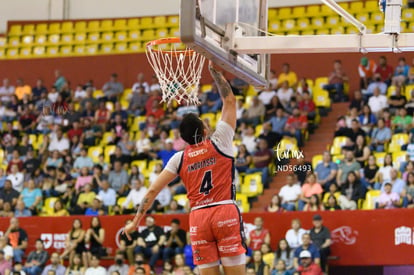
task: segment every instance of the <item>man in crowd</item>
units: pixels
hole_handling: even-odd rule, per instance
[[[300,254],[299,256],[300,260],[300,265],[297,269],[297,272],[293,273],[296,275],[322,275],[323,273],[320,266],[317,264],[312,260],[312,256],[310,252],[306,250],[303,250]]]
[[[310,236],[313,244],[319,249],[320,259],[320,265],[323,271],[324,270],[325,270],[327,263],[327,259],[330,253],[330,247],[332,243],[332,242],[329,229],[323,225],[323,221],[321,215],[317,214],[313,216],[313,223],[314,227],[310,230]]]
[[[254,221],[255,226],[255,230],[252,230],[249,235],[249,236],[246,241],[246,245],[253,251],[257,250],[261,250],[260,249],[263,243],[270,245],[271,237],[270,238],[270,233],[268,229],[263,228],[263,218],[261,217],[256,217]]]
[[[9,240],[10,243],[13,248],[13,253],[14,261],[17,262],[22,263],[23,258],[26,247],[27,249],[28,241],[28,237],[26,231],[19,226],[19,220],[16,218],[11,218],[10,221],[10,225],[5,233],[5,235]]]
[[[44,249],[43,241],[41,239],[37,239],[35,245],[35,250],[29,253],[28,257],[25,264],[24,269],[25,272],[30,275],[36,275],[40,274],[46,264],[49,255],[48,254]]]
[[[170,261],[174,256],[178,254],[182,254],[184,250],[184,246],[186,245],[186,239],[187,239],[185,230],[181,229],[180,226],[180,220],[174,218],[171,222],[171,230],[166,233],[166,241],[163,253],[163,260],[166,261]]]
[[[58,253],[57,252],[53,252],[50,259],[50,264],[45,267],[41,275],[49,275],[49,271],[53,270],[54,272],[55,270],[55,275],[65,275],[66,269],[60,262],[60,258]]]
[[[297,248],[294,252],[294,260],[293,264],[295,269],[298,269],[301,264],[302,264],[301,260],[300,255],[302,251],[307,251],[310,253],[310,257],[315,264],[319,265],[320,263],[320,256],[319,249],[311,242],[311,238],[309,233],[306,233],[302,235],[302,245]]]
[[[282,207],[287,210],[290,211],[294,211],[301,194],[301,189],[300,185],[295,182],[295,175],[293,174],[289,174],[286,178],[287,184],[284,185],[281,189],[279,193],[279,195],[282,201]]]
[[[327,191],[329,190],[329,186],[333,183],[335,183],[336,176],[338,169],[338,168],[337,164],[331,161],[331,156],[329,152],[325,151],[323,154],[323,159],[321,163],[317,164],[317,165],[314,172],[317,177],[318,182],[323,186],[324,190]]]

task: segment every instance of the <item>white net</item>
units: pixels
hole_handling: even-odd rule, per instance
[[[204,65],[205,57],[189,48],[185,47],[178,38],[167,38],[149,42],[146,46],[146,52],[148,60],[153,69],[157,75],[162,92],[162,102],[170,103],[175,99],[178,103],[199,104],[198,93],[201,74]]]

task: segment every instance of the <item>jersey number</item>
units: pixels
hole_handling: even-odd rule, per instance
[[[205,194],[203,195],[208,195],[213,187],[212,182],[212,171],[210,170],[205,172],[203,177],[199,192]]]

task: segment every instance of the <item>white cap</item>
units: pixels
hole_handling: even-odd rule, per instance
[[[167,139],[166,139],[165,143],[169,143],[173,144],[173,140],[169,138]]]
[[[301,252],[299,256],[299,258],[311,258],[311,254],[308,250],[305,250],[301,251]]]

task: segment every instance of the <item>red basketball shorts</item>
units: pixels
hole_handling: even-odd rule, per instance
[[[222,257],[231,257],[243,254],[246,252],[244,244],[244,236],[242,220],[238,209],[236,205],[229,204],[227,205],[221,205],[195,210],[190,213],[189,221],[190,229],[190,236],[193,253],[194,264],[197,265],[205,264],[217,261]]]

